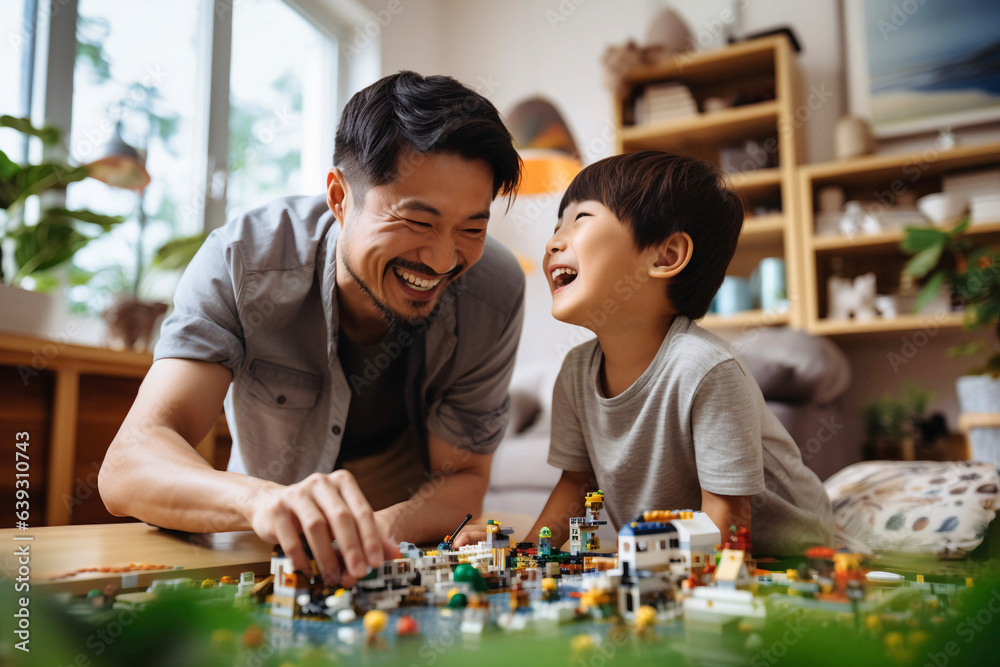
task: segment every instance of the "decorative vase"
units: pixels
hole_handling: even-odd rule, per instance
[[[158,302],[145,302],[127,294],[121,294],[116,297],[113,302],[103,313],[106,326],[106,346],[115,349],[124,349],[145,352],[150,351],[156,325],[168,309],[167,304]]]
[[[875,142],[870,124],[864,119],[853,116],[844,116],[836,122],[834,133],[834,151],[836,159],[844,159],[873,153],[875,149]]]
[[[54,308],[54,298],[49,294],[36,292],[0,283],[0,330],[20,334],[39,337],[43,337],[52,327]]]
[[[967,432],[970,446],[972,460],[990,463],[1000,468],[1000,380],[987,375],[961,376],[956,383],[958,398],[962,413],[960,423],[962,430]]]

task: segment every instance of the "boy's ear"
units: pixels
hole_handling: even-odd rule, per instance
[[[688,265],[693,253],[693,242],[690,236],[685,232],[679,232],[674,234],[656,250],[656,259],[648,271],[649,275],[654,278],[672,278]]]
[[[327,180],[327,203],[337,220],[343,224],[347,218],[347,207],[350,200],[350,189],[346,178],[340,168],[332,167],[328,173]]]

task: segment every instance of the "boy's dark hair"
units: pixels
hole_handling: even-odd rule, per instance
[[[735,251],[744,216],[743,206],[736,194],[727,188],[723,174],[711,163],[685,156],[656,151],[640,151],[606,158],[584,168],[571,183],[559,204],[559,218],[568,205],[575,202],[596,201],[608,208],[630,231],[640,251],[660,245],[676,233],[686,232],[693,240],[693,252],[689,264],[669,282],[668,297],[678,312],[692,319],[698,319],[704,316],[721,284]]]
[[[521,162],[510,135],[493,103],[449,76],[422,76],[411,71],[402,71],[383,78],[352,96],[345,107],[336,133],[334,163],[357,190],[358,202],[369,187],[388,184],[407,169],[399,164],[400,156],[409,151],[419,154],[448,153],[472,160],[483,160],[493,168],[493,194],[509,195],[515,192],[520,179]],[[408,169],[420,168],[415,164]]]

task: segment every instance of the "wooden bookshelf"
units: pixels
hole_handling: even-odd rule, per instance
[[[844,188],[847,200],[871,202],[871,206],[891,205],[901,193],[906,192],[918,197],[941,190],[942,176],[970,168],[1000,167],[1000,142],[942,150],[931,148],[911,153],[866,156],[827,163],[803,166],[799,170],[799,187],[804,236],[802,262],[804,283],[802,288],[805,329],[817,335],[858,338],[902,334],[934,326],[944,329],[960,330],[964,315],[955,312],[931,313],[901,313],[895,318],[864,321],[826,319],[826,286],[834,256],[849,269],[843,272],[848,277],[871,271],[876,273],[878,294],[889,293],[898,287],[899,273],[909,256],[899,248],[905,232],[897,230],[851,236],[815,234],[815,199],[819,188],[832,185]],[[1000,242],[1000,220],[971,225],[965,233]],[[957,218],[939,227],[947,230],[957,223]]]
[[[687,154],[719,164],[721,148],[756,138],[775,148],[778,166],[731,174],[729,179],[750,213],[758,206],[770,206],[780,201],[780,211],[759,216],[747,215],[730,274],[747,277],[763,257],[781,257],[785,260],[787,289],[792,309],[781,315],[752,311],[724,317],[709,315],[701,323],[714,330],[776,325],[802,325],[797,286],[800,282],[800,235],[795,220],[797,189],[796,169],[801,159],[800,123],[791,122],[798,103],[798,76],[796,58],[786,37],[779,35],[736,44],[713,50],[677,55],[669,62],[632,71],[624,78],[627,89],[613,99],[618,153],[654,149]],[[687,86],[701,109],[705,98],[739,91],[754,86],[774,86],[774,99],[708,112],[665,122],[636,125],[624,124],[637,95],[645,85],[675,81]]]

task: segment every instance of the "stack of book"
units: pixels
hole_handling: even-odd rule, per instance
[[[698,114],[698,107],[690,91],[686,86],[676,83],[664,83],[647,85],[641,95],[636,99],[635,108],[635,121],[637,125],[666,122],[682,118],[690,117]]]
[[[945,175],[942,180],[944,192],[964,197],[969,202],[970,224],[995,223],[1000,221],[1000,169],[989,168],[968,171],[961,173]]]

